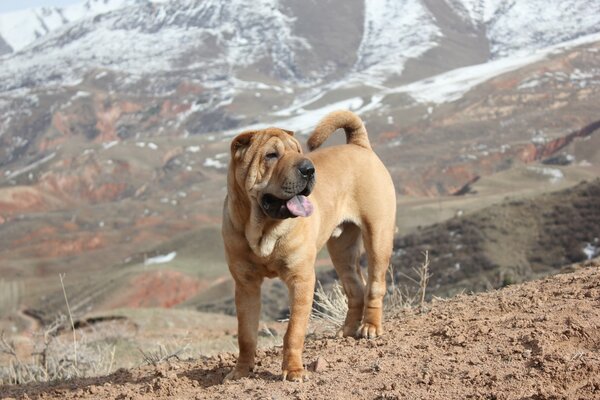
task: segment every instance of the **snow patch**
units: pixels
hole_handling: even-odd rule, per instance
[[[230,136],[246,130],[252,130],[263,129],[270,126],[276,126],[292,130],[299,133],[307,133],[315,127],[319,120],[331,112],[340,109],[347,109],[359,112],[364,102],[361,97],[355,97],[312,110],[307,110],[299,108],[294,111],[300,114],[290,118],[266,122],[238,128],[234,130],[227,131],[223,134]]]
[[[141,148],[145,148],[147,147],[152,150],[156,150],[158,149],[158,145],[152,142],[148,142],[148,143],[140,141],[135,143],[136,146]]]
[[[550,183],[557,183],[564,178],[564,174],[560,169],[544,167],[531,166],[531,167],[526,168],[530,171],[549,177]]]
[[[177,254],[175,251],[169,253],[164,255],[160,255],[146,259],[144,262],[144,266],[159,264],[168,263],[174,260]]]
[[[8,180],[13,179],[25,173],[30,171],[47,162],[51,160],[56,156],[56,152],[53,152],[48,155],[37,161],[36,161],[25,167],[14,171],[8,171],[4,174]]]
[[[210,158],[210,157],[204,160],[203,166],[206,167],[219,169],[223,169],[227,167],[227,164],[226,164],[215,158]]]
[[[526,79],[528,80],[524,80],[522,83],[521,82],[517,88],[518,90],[531,89],[539,86],[541,83],[539,79]]]
[[[492,78],[544,59],[548,56],[572,47],[600,40],[600,34],[592,34],[580,38],[543,49],[533,53],[519,52],[515,55],[482,64],[460,68],[409,84],[385,91],[387,93],[406,93],[419,102],[441,103],[454,101],[460,98],[467,92],[476,86]]]
[[[120,142],[116,140],[115,141],[111,141],[103,143],[102,144],[103,149],[106,150],[111,148],[115,146]]]
[[[596,257],[596,256],[600,255],[600,247],[598,247],[598,238],[594,238],[596,239],[594,240],[595,244],[589,243],[586,244],[582,251],[586,256],[588,260],[589,260]]]

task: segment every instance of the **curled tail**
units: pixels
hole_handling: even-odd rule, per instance
[[[346,135],[346,143],[353,144],[367,149],[371,149],[370,143],[368,137],[367,132],[361,119],[357,115],[350,111],[344,110],[338,110],[330,113],[321,120],[308,140],[308,145],[310,152],[322,145],[333,132],[340,128],[344,128]]]

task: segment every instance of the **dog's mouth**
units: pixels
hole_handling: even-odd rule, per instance
[[[266,194],[262,196],[261,202],[261,206],[264,212],[269,216],[273,218],[280,219],[300,217],[307,217],[311,215],[314,209],[313,205],[307,196],[309,196],[311,192],[310,188],[307,186],[303,191],[287,199],[281,199],[271,194]]]

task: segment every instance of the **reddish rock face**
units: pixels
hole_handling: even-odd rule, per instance
[[[453,163],[442,158],[437,160],[434,164],[417,173],[413,171],[404,171],[397,174],[396,178],[400,182],[397,186],[400,193],[413,196],[424,196],[431,197],[455,194],[462,188],[480,177],[493,174],[505,170],[510,167],[510,161],[516,161],[527,164],[545,159],[557,153],[576,139],[588,136],[600,129],[600,120],[588,125],[565,136],[554,139],[544,143],[528,143],[514,145],[502,152],[492,152],[474,159],[457,163]]]
[[[48,236],[39,244],[35,246],[34,255],[38,257],[47,258],[71,256],[100,249],[106,245],[105,240],[101,234],[80,234],[78,237],[70,239],[53,239],[53,236]]]
[[[1,220],[5,222],[8,216],[20,213],[39,211],[47,209],[48,204],[43,194],[34,188],[26,187],[15,187],[3,189],[0,195],[0,216],[4,215]]]
[[[120,118],[125,114],[129,114],[137,112],[142,108],[141,105],[128,101],[112,102],[106,105],[107,100],[99,97],[95,99],[96,121],[96,128],[99,132],[97,137],[95,139],[96,142],[100,143],[112,141],[119,139],[116,129],[116,125]]]
[[[150,271],[139,275],[130,280],[118,297],[108,302],[106,308],[135,307],[163,307],[168,308],[173,307],[189,299],[198,293],[202,289],[207,287],[208,283],[184,274],[180,272],[164,270],[165,271]]]

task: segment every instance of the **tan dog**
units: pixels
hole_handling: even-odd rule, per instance
[[[349,308],[342,331],[343,335],[372,338],[382,334],[382,305],[386,289],[385,276],[392,251],[396,204],[394,187],[389,173],[370,147],[366,131],[359,117],[348,111],[338,111],[325,116],[307,142],[311,150],[317,149],[337,128],[344,128],[348,144],[324,148],[304,155],[300,145],[291,132],[276,128],[241,133],[231,143],[231,160],[228,172],[228,194],[225,200],[222,231],[228,265],[235,282],[235,299],[238,322],[239,357],[236,366],[224,380],[246,377],[254,367],[260,309],[261,283],[265,277],[280,277],[288,286],[291,313],[283,347],[283,379],[297,381],[305,378],[302,357],[305,334],[312,306],[315,283],[314,263],[318,251],[326,244],[348,299]],[[358,265],[362,238],[368,257],[368,281],[365,289]]]

